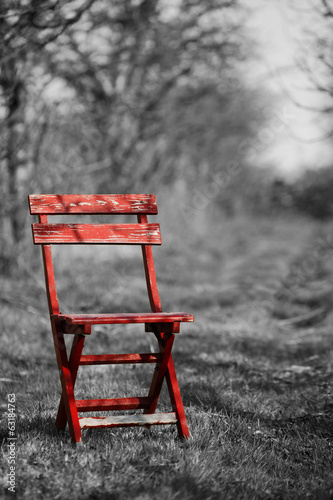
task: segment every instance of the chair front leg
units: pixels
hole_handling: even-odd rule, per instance
[[[176,412],[177,418],[177,428],[179,437],[183,439],[190,439],[190,434],[183,404],[177,379],[172,356],[170,355],[167,369],[165,375],[169,394],[173,410]]]
[[[55,319],[51,319],[54,344],[56,355],[62,389],[62,398],[65,409],[66,419],[68,423],[71,439],[73,443],[82,442],[82,437],[75,400],[72,376],[67,354],[65,342],[60,320]]]
[[[72,378],[73,388],[74,388],[76,380],[79,363],[85,340],[85,336],[81,334],[76,334],[73,339],[69,360],[69,364]],[[66,429],[67,420],[65,406],[63,394],[60,401],[57,415],[55,424],[58,431]]]

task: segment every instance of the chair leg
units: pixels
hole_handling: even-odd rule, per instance
[[[67,422],[68,422],[71,439],[73,443],[82,442],[82,437],[74,395],[73,381],[67,355],[65,342],[60,323],[58,320],[52,320],[52,329],[55,349],[62,389],[62,398],[65,409]]]
[[[159,344],[159,348],[162,358],[160,362],[156,364],[155,370],[152,379],[148,396],[150,400],[150,407],[143,412],[146,414],[151,414],[155,412],[158,402],[164,378],[168,367],[168,363],[172,348],[174,340],[174,334],[166,334],[162,337],[162,333],[160,338],[158,338]]]
[[[156,365],[148,396],[151,401],[150,407],[143,413],[153,413],[155,412],[162,387],[164,378],[166,379],[169,394],[173,411],[177,414],[177,427],[179,437],[183,439],[190,439],[190,433],[187,422],[183,402],[181,397],[174,364],[172,358],[171,351],[175,336],[173,335],[164,334],[159,340],[160,353],[163,355],[161,362]]]
[[[84,345],[85,339],[85,335],[75,335],[73,339],[69,360],[69,364],[72,378],[73,388],[74,388],[78,370],[80,358]],[[55,424],[58,431],[65,429],[67,422],[66,412],[65,407],[63,396],[61,396],[57,415]]]
[[[166,375],[165,374],[169,394],[173,410],[176,412],[177,418],[177,424],[178,434],[180,438],[185,439],[190,439],[190,434],[185,413],[181,396],[177,379],[172,356],[170,354]]]
[[[161,362],[156,366],[150,388],[149,395],[151,402],[149,409],[145,410],[144,413],[150,414],[155,412],[160,394],[164,378],[166,379],[169,394],[173,410],[177,416],[177,427],[179,437],[183,439],[190,439],[190,434],[184,409],[178,383],[171,353],[174,340],[174,335],[164,334],[163,338],[159,339],[160,352],[163,356]]]

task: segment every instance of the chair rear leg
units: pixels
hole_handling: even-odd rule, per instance
[[[84,345],[85,339],[85,335],[75,335],[73,339],[69,360],[69,364],[72,378],[73,388],[74,388],[81,355]],[[66,412],[65,407],[63,396],[61,396],[57,415],[55,424],[58,431],[65,429],[67,422]]]

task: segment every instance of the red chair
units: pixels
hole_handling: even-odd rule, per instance
[[[193,322],[193,316],[185,313],[163,313],[157,286],[151,245],[161,245],[160,225],[148,223],[147,215],[157,215],[157,207],[154,195],[133,194],[129,195],[41,195],[29,195],[30,214],[38,215],[39,222],[32,225],[34,244],[41,244],[44,267],[46,287],[54,344],[62,388],[62,394],[56,420],[56,428],[63,431],[68,423],[71,438],[74,443],[82,442],[81,429],[93,427],[119,427],[176,424],[179,437],[188,439],[190,435],[177,380],[171,351],[175,336],[180,330],[180,322]],[[152,312],[143,313],[99,314],[69,314],[60,312],[57,296],[51,249],[51,244],[108,244],[141,245],[149,299]],[[82,400],[75,399],[74,388],[79,365],[122,364],[136,364],[138,363],[156,363],[148,395],[144,397]],[[92,325],[103,324],[127,324],[130,323],[144,323],[146,332],[153,332],[158,342],[159,352],[153,353],[82,355],[85,338],[91,335]],[[136,214],[138,222],[134,224],[98,224],[48,223],[48,215],[61,215],[62,214]],[[164,378],[166,381],[173,411],[168,413],[156,413],[157,406]],[[88,417],[78,418],[78,412],[144,410],[139,414],[126,414],[118,416]],[[74,335],[69,358],[64,340],[64,334]]]

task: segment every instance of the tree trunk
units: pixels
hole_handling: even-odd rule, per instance
[[[14,69],[6,68],[6,80],[2,82],[2,86],[7,99],[7,115],[5,123],[6,130],[5,134],[6,138],[5,142],[4,161],[2,168],[2,180],[1,178],[2,189],[0,219],[0,225],[2,233],[2,244],[0,250],[0,273],[9,274],[15,265],[22,228],[20,223],[19,196],[17,172],[20,164],[24,163],[26,158],[22,147],[24,142],[22,138],[23,134],[24,119],[22,105],[22,94],[23,84],[18,77]]]

